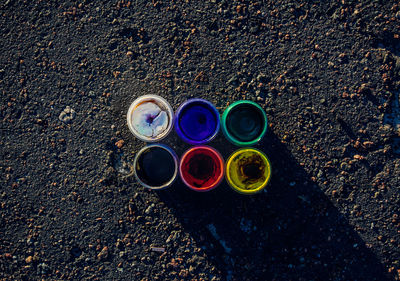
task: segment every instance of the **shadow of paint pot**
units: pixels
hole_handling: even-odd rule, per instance
[[[208,146],[195,146],[186,151],[183,155],[180,162],[179,168],[182,181],[190,188],[193,190],[203,192],[212,190],[220,184],[224,176],[224,160],[218,151]]]
[[[148,142],[156,142],[166,137],[172,129],[174,122],[174,113],[172,108],[168,102],[162,97],[155,95],[145,95],[136,99],[129,108],[127,115],[127,123],[130,130],[134,136],[143,141]]]
[[[219,112],[212,103],[203,99],[189,99],[180,106],[176,112],[175,125],[175,129],[178,135],[186,142],[193,145],[205,144],[215,138],[218,133],[220,126]]]
[[[243,100],[245,101],[238,101],[229,106],[223,113],[221,123],[223,132],[226,138],[232,143],[238,146],[251,146],[257,144],[262,139],[266,132],[268,123],[266,114],[262,107],[253,101]]]
[[[178,158],[175,152],[168,146],[161,144],[151,144],[144,147],[136,154],[134,161],[134,173],[137,180],[141,185],[149,189],[160,190],[169,187],[176,179],[178,171]]]
[[[228,159],[226,163],[226,180],[233,190],[242,194],[254,194],[263,190],[269,182],[271,175],[271,168],[270,161],[264,153],[254,148],[243,148],[234,152]]]

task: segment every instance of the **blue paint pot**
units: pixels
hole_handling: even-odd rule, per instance
[[[178,135],[186,142],[194,145],[206,143],[212,140],[218,133],[220,126],[220,119],[219,112],[212,103],[203,99],[190,99],[183,103],[176,112],[175,121],[175,128]]]

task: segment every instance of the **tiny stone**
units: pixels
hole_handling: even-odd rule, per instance
[[[151,250],[154,252],[164,252],[165,250],[165,248],[163,247],[151,247]]]
[[[261,73],[257,76],[256,80],[257,78],[257,81],[261,81],[265,80],[266,77],[265,74]]]
[[[107,259],[108,255],[108,248],[106,245],[97,256],[97,257],[99,260],[103,260]]]
[[[228,80],[227,83],[227,84],[231,85],[232,84],[236,84],[237,82],[237,78],[238,77],[234,76]]]
[[[69,106],[65,106],[67,107],[61,112],[59,116],[59,120],[65,123],[69,123],[73,120],[76,115],[76,111]]]
[[[30,236],[27,240],[27,245],[29,245],[29,246],[33,244],[33,241],[31,237]]]
[[[155,205],[154,204],[153,202],[145,211],[145,214],[150,214]]]
[[[124,140],[120,140],[116,142],[115,145],[116,146],[120,149],[121,148],[122,148],[124,144]]]
[[[38,274],[46,274],[47,270],[48,272],[49,266],[45,263],[40,263],[38,266]]]

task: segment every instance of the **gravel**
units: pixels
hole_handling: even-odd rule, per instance
[[[0,106],[0,279],[15,280],[307,280],[400,280],[399,204],[400,168],[399,151],[400,33],[399,4],[395,1],[236,1],[68,1],[6,1],[1,5]],[[146,144],[133,137],[126,125],[126,113],[132,101],[143,94],[159,94],[168,100],[175,110],[186,99],[196,97],[208,99],[222,112],[233,101],[247,99],[256,101],[266,110],[270,124],[265,140],[256,147],[266,152],[271,161],[273,174],[266,192],[253,196],[235,194],[225,183],[209,193],[194,193],[178,181],[169,189],[158,192],[146,190],[136,183],[131,171],[135,153]],[[211,144],[226,158],[236,149],[220,134]],[[162,142],[170,144],[180,156],[188,147],[173,133]]]

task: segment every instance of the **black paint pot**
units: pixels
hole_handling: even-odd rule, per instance
[[[137,181],[143,186],[150,189],[160,190],[169,187],[173,183],[177,176],[178,170],[178,158],[175,152],[168,146],[161,144],[151,144],[141,149],[136,155],[134,162],[134,171]]]

